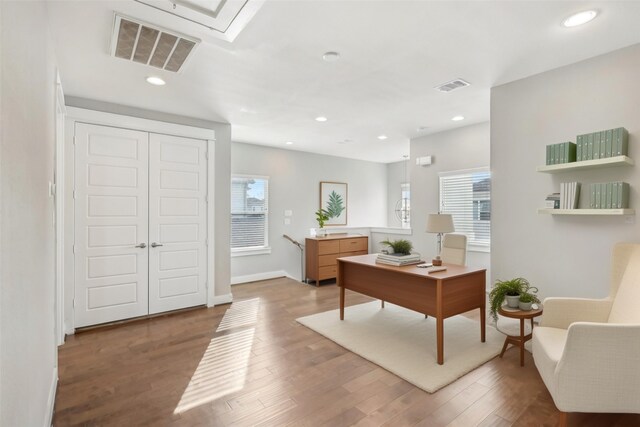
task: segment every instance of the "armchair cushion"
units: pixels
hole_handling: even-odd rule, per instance
[[[541,326],[564,329],[568,329],[571,324],[578,321],[601,322],[607,322],[611,309],[612,300],[608,299],[563,298],[546,298],[544,301],[544,311],[540,323]]]
[[[534,361],[537,368],[538,369],[545,384],[552,394],[556,387],[555,380],[555,370],[562,356],[565,347],[568,331],[564,329],[549,327],[536,327],[533,332],[532,345],[532,352],[534,355]]]

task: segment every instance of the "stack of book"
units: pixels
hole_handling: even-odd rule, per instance
[[[552,144],[546,146],[546,165],[561,164],[566,163],[575,162],[577,158],[577,147],[575,143],[571,142],[562,142],[564,143]]]
[[[560,207],[560,193],[550,193],[546,198],[545,203],[545,207],[548,208],[555,209],[559,209]]]
[[[581,161],[598,159],[619,156],[628,154],[628,131],[622,127],[621,128],[611,129],[577,136],[577,149],[576,153],[577,161]]]
[[[376,263],[397,266],[402,266],[407,265],[418,264],[422,262],[419,254],[411,254],[407,255],[401,254],[385,254],[381,253],[377,255]]]
[[[561,183],[560,192],[560,209],[577,209],[578,205],[580,189],[580,183],[576,182],[570,182],[568,183]]]
[[[625,209],[629,207],[629,184],[625,182],[611,182],[607,183],[599,183],[591,184],[590,189],[590,208],[595,209]]]

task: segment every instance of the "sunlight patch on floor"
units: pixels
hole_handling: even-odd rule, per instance
[[[248,370],[248,364],[254,340],[255,329],[259,308],[259,298],[236,302],[227,310],[216,332],[245,327],[244,329],[213,338],[210,342],[173,413],[176,414],[184,412],[240,390],[244,387]]]

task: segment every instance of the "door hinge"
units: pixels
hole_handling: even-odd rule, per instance
[[[73,198],[75,201],[76,197],[76,191],[74,188],[73,193]]]
[[[76,251],[76,245],[74,245],[76,244],[72,245],[72,251],[75,255]]]
[[[74,297],[73,302],[72,304],[74,308],[76,305],[76,301]]]
[[[73,145],[76,145],[76,140],[77,138],[74,134],[73,139]]]

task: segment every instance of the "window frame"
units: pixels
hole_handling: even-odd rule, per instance
[[[471,175],[479,173],[487,173],[491,182],[492,178],[490,168],[488,167],[482,167],[469,169],[450,171],[440,172],[438,175],[438,187],[439,199],[438,201],[439,211],[443,213],[450,213],[445,210],[443,202],[442,179],[447,178],[466,175]],[[489,231],[489,235],[488,244],[481,243],[468,237],[468,250],[475,252],[483,252],[490,253],[491,243],[491,217],[487,220],[478,219],[477,221],[485,221],[488,223]],[[474,205],[476,201],[481,205],[483,201],[488,201],[491,207],[491,187],[488,192],[488,198],[483,198],[475,200],[472,199],[470,208],[473,213],[475,213]],[[455,230],[462,234],[467,234],[462,231]],[[489,216],[491,212],[491,208],[489,209]],[[455,222],[455,215],[454,217],[454,224]]]
[[[264,222],[264,245],[258,246],[251,246],[235,248],[230,247],[230,252],[231,257],[236,257],[269,254],[271,253],[271,248],[269,245],[269,219],[270,209],[269,204],[270,188],[270,177],[268,176],[252,174],[231,174],[231,186],[233,186],[233,180],[237,178],[240,179],[249,179],[262,180],[266,181],[265,192],[266,209],[264,212],[265,221]],[[234,214],[241,214],[241,212],[234,212],[233,207],[233,203],[231,203],[230,210],[230,246],[231,244],[233,233],[233,225],[232,218]]]

